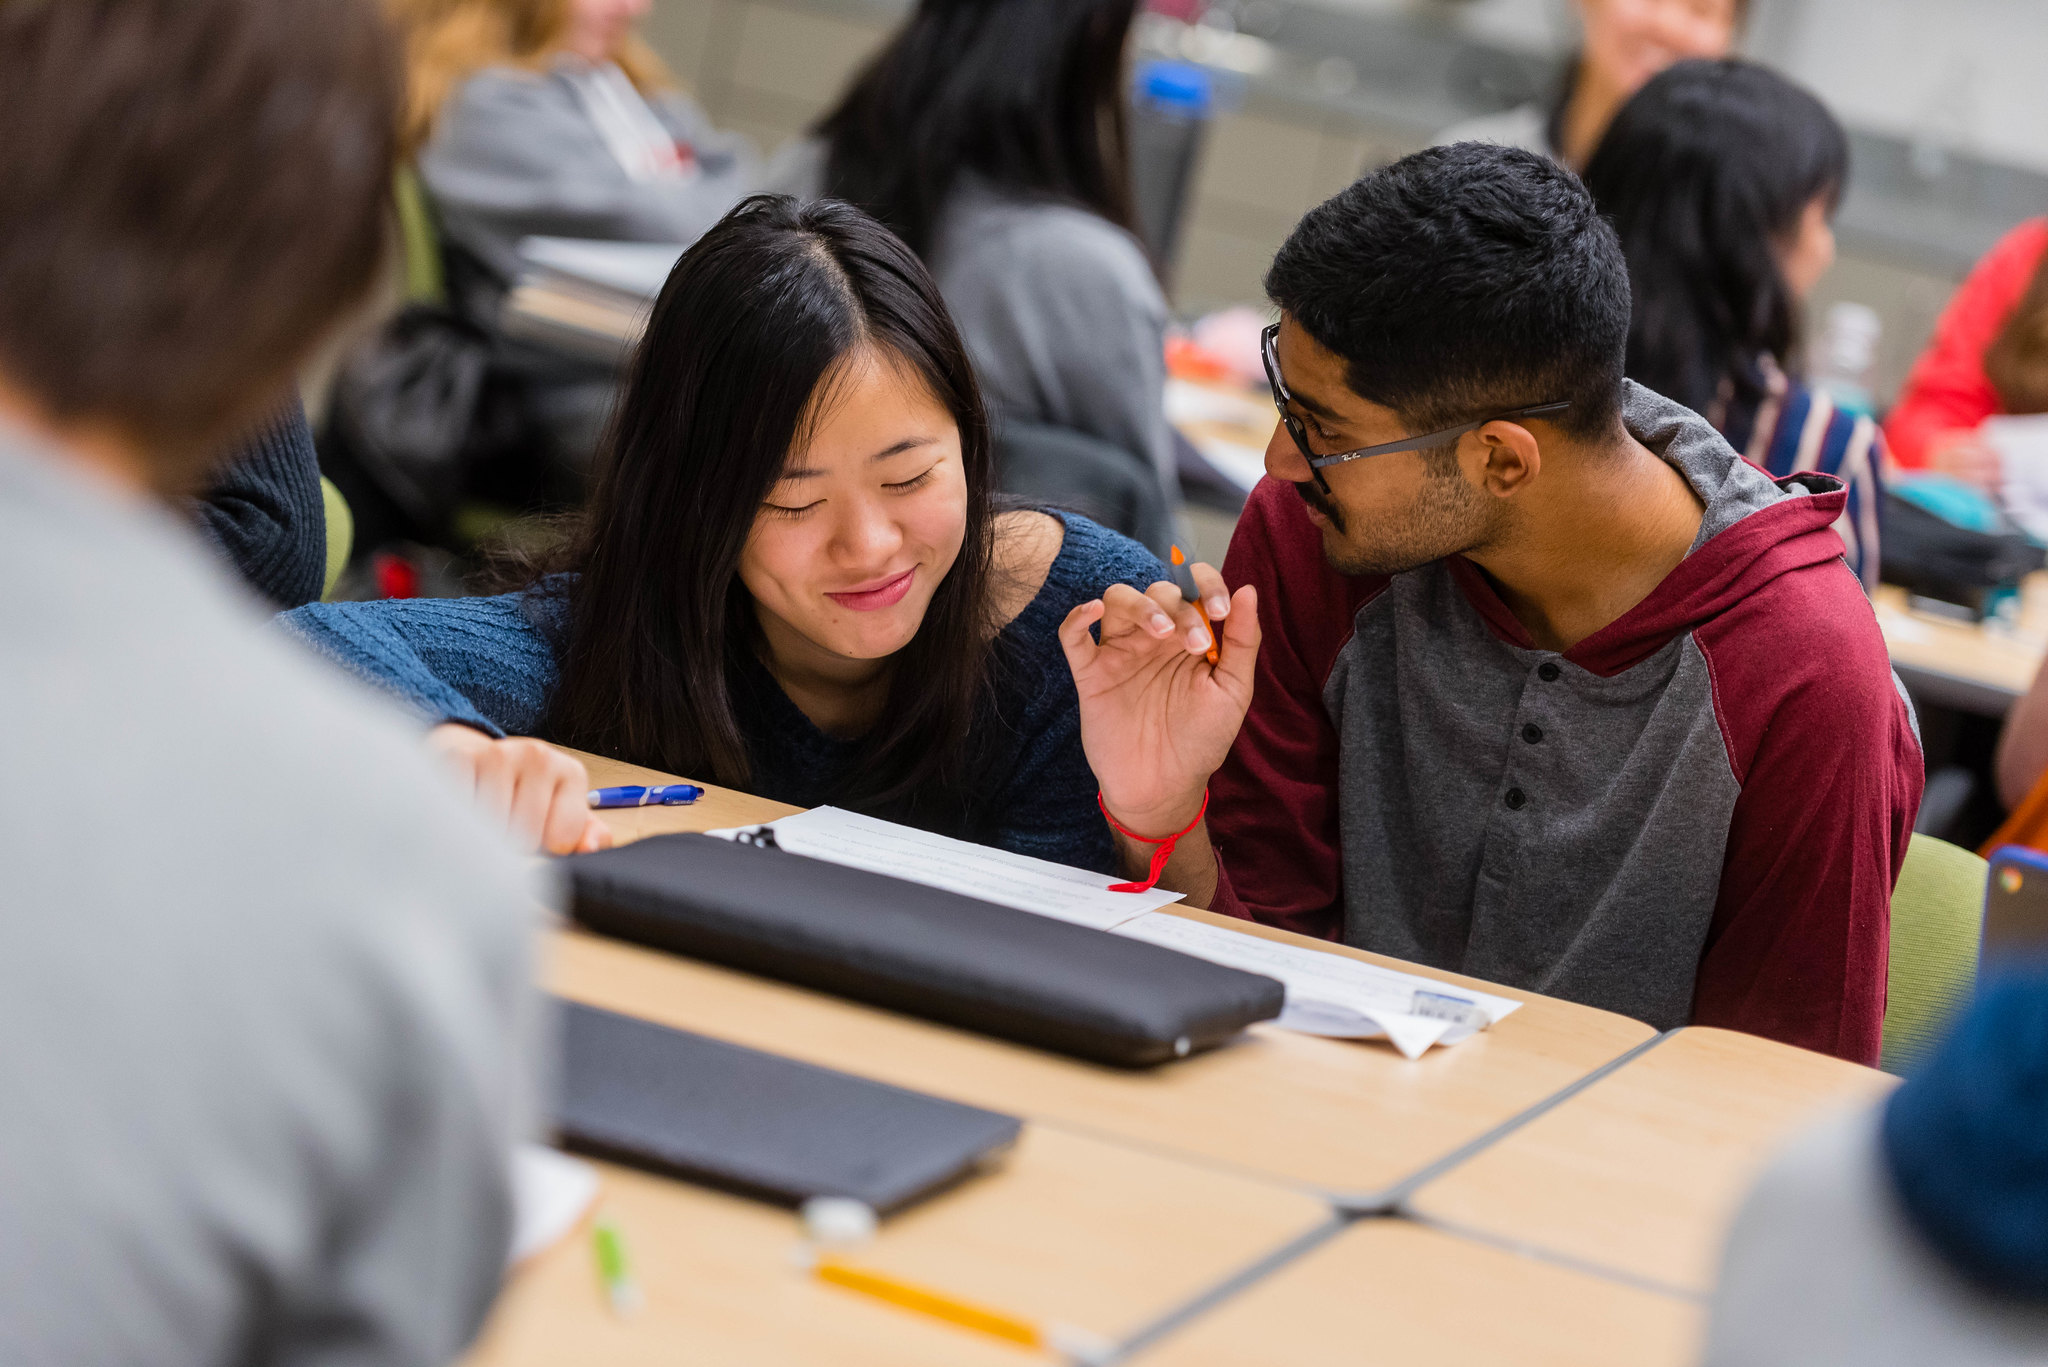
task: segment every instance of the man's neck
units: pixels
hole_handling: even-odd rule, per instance
[[[1628,436],[1611,451],[1573,452],[1568,469],[1552,471],[1567,478],[1547,480],[1540,504],[1523,510],[1512,532],[1500,545],[1466,553],[1490,576],[1503,601],[1541,647],[1564,652],[1638,605],[1684,558],[1698,533],[1704,510],[1702,500],[1677,469]]]
[[[128,497],[150,494],[149,465],[142,451],[109,424],[65,422],[52,418],[35,398],[0,373],[0,426],[11,426],[27,434],[40,445],[62,453],[71,467],[113,492]]]

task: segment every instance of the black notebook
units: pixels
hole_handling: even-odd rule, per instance
[[[574,1003],[562,1005],[563,1060],[556,1124],[565,1147],[791,1207],[817,1195],[852,1197],[880,1212],[895,1210],[956,1182],[1014,1144],[1021,1127],[1015,1118]]]
[[[1151,1065],[1219,1043],[1252,1023],[1279,1015],[1285,992],[1277,980],[1208,962],[1158,946],[910,882],[766,848],[697,835],[670,835],[571,859],[574,919],[592,930],[1079,1057],[1124,1065]]]

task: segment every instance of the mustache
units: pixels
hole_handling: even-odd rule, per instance
[[[1311,481],[1297,482],[1293,486],[1303,502],[1330,520],[1340,533],[1346,530],[1342,511]]]

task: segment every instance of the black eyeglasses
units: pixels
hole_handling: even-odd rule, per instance
[[[1289,408],[1295,401],[1280,376],[1276,345],[1279,323],[1267,324],[1261,334],[1262,359],[1281,421],[1309,465],[1319,488],[1329,492],[1320,470],[1333,465],[1379,455],[1429,448],[1478,429],[1493,421],[1554,415],[1570,408],[1570,401],[1558,401],[1516,408],[1456,427],[1338,453],[1320,454],[1312,450],[1304,424]]]

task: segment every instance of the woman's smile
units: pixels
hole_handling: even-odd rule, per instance
[[[841,606],[857,611],[874,611],[894,606],[907,595],[914,582],[916,570],[915,565],[909,569],[875,580],[851,590],[826,592],[826,596]]]

